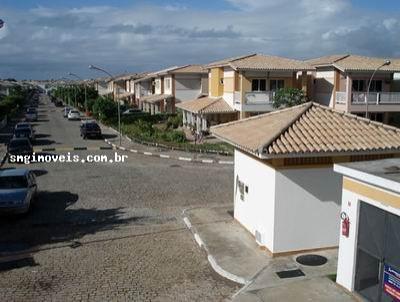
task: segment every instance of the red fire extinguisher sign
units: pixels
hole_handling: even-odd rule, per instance
[[[344,212],[341,213],[342,227],[342,235],[346,237],[349,237],[350,227],[350,221],[348,215]]]

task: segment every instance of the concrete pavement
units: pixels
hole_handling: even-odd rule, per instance
[[[241,289],[232,296],[232,301],[239,302],[255,301],[259,302],[268,301],[357,301],[354,297],[342,289],[328,277],[336,274],[337,260],[337,249],[333,249],[309,253],[326,257],[328,262],[321,266],[310,266],[302,265],[296,261],[297,257],[304,254],[295,254],[287,256],[271,257],[257,245],[254,238],[232,218],[232,205],[227,204],[219,206],[204,208],[197,208],[184,211],[183,216],[186,224],[190,229],[200,247],[206,251],[209,261],[217,273],[224,277],[243,285]],[[288,278],[280,278],[276,272],[288,271],[301,270],[303,276]]]

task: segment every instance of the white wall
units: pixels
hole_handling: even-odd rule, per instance
[[[261,245],[266,246],[271,252],[274,248],[273,240],[274,224],[275,190],[275,170],[262,162],[254,159],[241,151],[235,150],[234,157],[235,164],[234,169],[234,217],[249,231],[254,235],[257,229],[262,235],[262,240]],[[237,177],[248,186],[248,194],[244,193],[244,201],[241,200],[239,191],[236,181]]]
[[[356,264],[356,249],[357,243],[360,200],[367,203],[396,215],[400,216],[400,209],[388,206],[378,201],[374,200],[344,189],[342,195],[342,202],[341,211],[345,211],[348,216],[350,221],[350,230],[348,238],[341,235],[340,236],[339,250],[338,257],[337,283],[341,285],[350,291],[354,291],[354,283]],[[354,180],[352,181],[359,182]]]
[[[178,102],[182,102],[192,100],[198,98],[198,97],[201,93],[201,75],[184,75],[176,74],[175,77],[175,97]]]
[[[334,71],[332,70],[327,70],[323,71],[317,71],[315,74],[315,78],[316,82],[314,86],[314,101],[326,106],[330,106],[333,107],[333,101],[334,103],[333,97],[334,75]]]
[[[334,172],[332,167],[309,169],[308,168],[276,170],[276,192],[275,225],[274,253],[338,246],[339,237],[341,190],[342,185],[340,175]]]

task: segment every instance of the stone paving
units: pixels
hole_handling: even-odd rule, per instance
[[[231,297],[239,288],[237,284],[224,279],[215,273],[209,265],[205,254],[198,249],[190,233],[181,220],[182,209],[216,205],[220,199],[231,199],[233,171],[233,166],[209,166],[189,162],[167,161],[159,158],[130,154],[127,161],[119,164],[101,163],[93,164],[65,163],[33,164],[28,167],[35,170],[40,191],[37,202],[28,215],[17,217],[0,217],[0,301],[222,301]],[[47,140],[59,144],[84,144],[80,137],[76,123],[66,121],[58,110],[53,110],[45,100],[41,107],[46,118],[35,126],[38,134],[45,135]],[[113,156],[116,150],[104,150],[94,152]],[[92,145],[103,146],[104,141],[88,141]],[[91,151],[75,151],[81,156],[86,156]]]

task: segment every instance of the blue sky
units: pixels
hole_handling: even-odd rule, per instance
[[[86,68],[90,64],[96,64],[104,67],[115,73],[155,70],[173,65],[196,63],[205,63],[222,58],[256,52],[301,59],[336,53],[352,53],[383,57],[400,57],[400,0],[375,1],[367,0],[277,0],[166,1],[157,0],[147,1],[120,0],[116,1],[96,0],[66,0],[62,1],[50,0],[41,1],[27,0],[0,0],[0,18],[6,22],[6,26],[0,30],[0,77],[33,78],[55,78],[64,76],[71,71],[86,77],[99,76]]]

